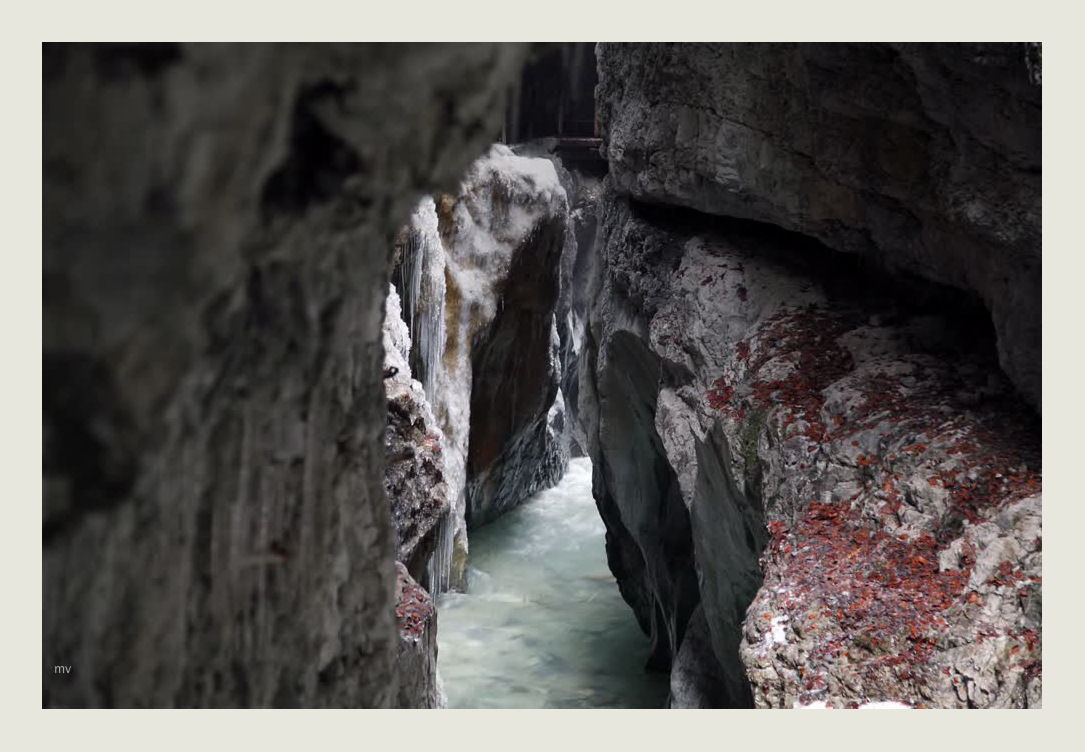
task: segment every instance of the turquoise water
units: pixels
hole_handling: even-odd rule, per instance
[[[591,496],[591,464],[587,458],[572,459],[568,473],[557,487],[542,492],[493,523],[471,533],[467,593],[445,593],[439,600],[438,631],[438,662],[450,708],[662,708],[667,696],[667,676],[643,672],[649,644],[622,598],[606,563],[603,525]]]

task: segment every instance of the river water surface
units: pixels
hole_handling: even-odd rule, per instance
[[[604,542],[605,529],[591,495],[591,464],[587,458],[572,459],[568,472],[557,487],[544,491],[492,523],[471,533],[467,593],[445,593],[438,602],[438,662],[450,708],[662,708],[668,695],[666,674],[647,674],[643,669],[649,646],[607,566]]]

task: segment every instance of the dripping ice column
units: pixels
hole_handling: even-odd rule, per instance
[[[410,360],[412,371],[422,384],[428,400],[434,405],[436,373],[439,369],[445,337],[445,253],[440,238],[435,204],[432,198],[424,197],[410,217],[400,263],[398,284],[403,304],[404,319],[408,325],[412,346]]]

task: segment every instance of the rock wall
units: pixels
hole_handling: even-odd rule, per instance
[[[721,228],[719,221],[639,207],[612,193],[606,195],[597,298],[590,317],[590,358],[582,373],[581,408],[595,470],[595,495],[608,530],[608,556],[624,595],[654,641],[653,666],[673,668],[671,705],[744,705],[779,707],[822,702],[838,707],[884,701],[944,707],[1024,707],[1039,703],[1041,683],[1041,462],[1038,421],[999,370],[987,324],[935,290],[920,304],[914,287],[855,272],[844,259],[803,239],[745,223]],[[710,639],[692,634],[695,610],[702,611]]]
[[[598,215],[603,183],[599,178],[572,168],[567,169],[554,157],[564,186],[570,201],[570,220],[561,261],[560,291],[556,312],[557,327],[561,348],[562,373],[560,387],[565,407],[570,456],[584,456],[586,439],[581,431],[578,416],[579,392],[579,362],[584,346],[584,334],[586,326],[591,263],[595,255],[595,242],[598,229]]]
[[[605,192],[580,381],[580,419],[593,465],[595,498],[607,527],[608,559],[624,596],[653,643],[649,667],[671,670],[671,706],[852,706],[883,702],[944,707],[1033,707],[1041,703],[1041,459],[1039,430],[1039,103],[1020,48],[748,45],[600,45],[598,99],[611,175]],[[1016,308],[1020,329],[1006,318]]]
[[[559,289],[555,315],[560,345],[561,378],[560,391],[564,408],[564,428],[571,456],[584,456],[584,438],[577,415],[578,399],[579,359],[582,351],[589,299],[590,267],[594,256],[602,185],[597,169],[589,169],[575,162],[567,167],[557,153],[557,139],[549,138],[529,142],[512,147],[517,154],[549,159],[554,165],[569,202],[569,214],[560,264]]]
[[[1041,395],[1041,94],[1037,47],[1008,44],[601,44],[598,48],[598,114],[613,183],[620,192],[641,200],[679,205],[707,213],[755,219],[816,237],[832,248],[863,255],[875,265],[905,271],[976,294],[987,306],[996,330],[1001,366],[1029,401],[1039,408]]]
[[[569,201],[553,164],[548,159],[520,156],[499,143],[469,168],[457,192],[424,199],[401,234],[397,280],[404,295],[403,315],[429,344],[412,345],[412,361],[422,366],[430,399],[446,439],[449,497],[455,501],[456,511],[442,537],[448,565],[435,590],[462,587],[467,551],[467,527],[486,523],[540,489],[554,485],[564,472],[569,455],[564,402],[559,390],[562,375],[560,339],[556,322],[561,261],[569,231]]]
[[[474,306],[470,316],[475,334],[464,328],[458,346],[471,352],[470,438],[467,456],[467,525],[485,524],[540,490],[554,485],[566,471],[569,449],[562,445],[564,406],[559,394],[561,363],[555,312],[558,298],[559,270],[569,217],[568,199],[550,160],[516,156],[509,148],[495,144],[488,160],[480,160],[467,175],[464,191],[445,219],[459,294]],[[472,278],[481,273],[488,278]]]
[[[414,379],[407,358],[411,345],[407,326],[400,317],[400,303],[395,288],[390,286],[384,327],[384,380],[389,418],[385,432],[385,490],[391,506],[396,543],[395,559],[406,565],[412,578],[432,590],[431,575],[433,560],[438,555],[438,540],[442,526],[454,513],[454,506],[449,497],[444,453],[445,439],[433,415],[421,383]]]
[[[57,706],[383,706],[395,704],[394,531],[383,486],[386,395],[382,380],[381,328],[393,236],[421,195],[449,188],[499,129],[503,92],[518,73],[526,50],[504,45],[164,45],[44,46],[43,51],[43,671],[43,704]],[[71,676],[54,676],[54,664],[73,665]]]

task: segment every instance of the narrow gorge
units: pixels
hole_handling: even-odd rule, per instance
[[[578,44],[44,45],[43,707],[1041,708],[1042,702],[1041,197],[1041,47],[1037,44]]]

